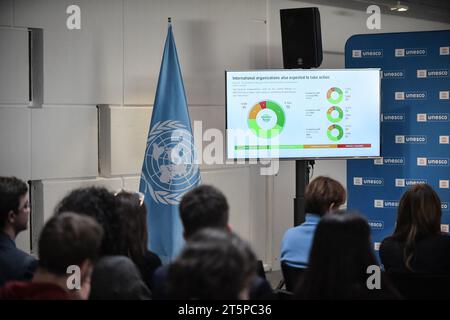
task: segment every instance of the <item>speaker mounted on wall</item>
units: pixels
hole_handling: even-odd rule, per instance
[[[282,39],[283,61],[285,69],[300,68],[314,68],[319,67],[323,59],[321,33],[320,18],[318,7],[310,7],[308,8],[281,9],[280,12]]]

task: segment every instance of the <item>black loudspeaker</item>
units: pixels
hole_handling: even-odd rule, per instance
[[[297,68],[310,68],[319,67],[323,59],[321,33],[320,20],[320,15],[317,7],[312,7],[308,8],[288,9],[281,9],[280,12],[282,39],[282,44],[284,68],[288,69]]]

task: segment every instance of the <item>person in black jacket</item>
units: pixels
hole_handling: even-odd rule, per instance
[[[418,184],[413,186],[404,193],[399,203],[396,226],[393,234],[383,240],[380,246],[380,257],[386,271],[393,273],[404,273],[413,272],[417,273],[450,274],[450,236],[441,232],[440,226],[441,220],[441,202],[436,192],[427,184]]]
[[[28,189],[27,184],[18,178],[12,177],[0,177],[0,287],[10,280],[30,280],[37,267],[37,261],[30,255],[16,248],[15,239],[20,232],[27,229],[30,212]]]

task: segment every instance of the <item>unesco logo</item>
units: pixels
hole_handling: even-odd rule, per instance
[[[417,72],[417,78],[443,78],[448,77],[449,72],[448,69],[434,69],[430,70],[424,69],[418,69]]]
[[[448,113],[418,113],[417,116],[417,122],[447,122],[449,121],[449,117]]]
[[[449,163],[449,159],[447,158],[439,158],[421,157],[417,157],[417,166],[433,166],[448,167]]]
[[[377,229],[379,230],[384,229],[384,221],[376,220],[368,220],[368,222],[369,226],[373,229]]]
[[[439,136],[439,144],[449,144],[449,136],[447,135],[442,135],[444,136]]]
[[[439,180],[439,188],[442,189],[449,189],[449,180]]]
[[[398,178],[396,179],[395,180],[395,186],[398,187],[407,187],[418,184],[426,184],[428,180],[424,179],[417,179],[407,178],[409,179],[402,178]]]
[[[449,100],[449,91],[439,91],[439,100]]]
[[[403,157],[382,157],[374,159],[374,165],[401,165],[401,166],[405,165],[405,158]]]
[[[383,57],[383,50],[381,49],[368,49],[364,50],[352,50],[352,57],[355,58],[379,58]]]
[[[396,135],[395,138],[395,143],[398,144],[427,144],[427,136],[423,135]]]
[[[353,180],[353,184],[356,186],[383,186],[384,184],[384,179],[380,178],[361,177],[354,177]]]
[[[439,54],[442,55],[449,55],[450,53],[450,47],[448,46],[444,47],[440,47],[439,50]]]
[[[427,54],[427,50],[424,48],[406,48],[404,49],[395,49],[395,57],[399,57],[418,56],[426,56]]]
[[[382,114],[382,116],[381,118],[383,122],[404,122],[406,117],[405,114],[387,113],[386,114]]]
[[[362,54],[361,56],[361,50],[352,50],[352,57],[355,58],[361,58]]]
[[[387,200],[375,199],[374,202],[374,208],[397,208],[399,203],[399,201],[397,200]]]
[[[427,98],[427,92],[425,91],[413,91],[409,92],[395,92],[394,96],[395,100],[426,100]]]
[[[386,80],[389,79],[401,79],[405,78],[405,70],[384,70],[382,73],[382,79]]]

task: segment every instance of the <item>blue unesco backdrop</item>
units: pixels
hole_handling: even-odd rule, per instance
[[[418,183],[429,183],[441,197],[443,213],[441,229],[447,232],[450,221],[449,203],[450,199],[450,191],[449,187],[450,171],[449,163],[450,153],[449,137],[450,131],[450,102],[449,98],[450,82],[449,72],[450,66],[449,48],[450,44],[450,31],[443,31],[360,35],[353,36],[347,41],[345,51],[345,63],[347,68],[382,68],[381,95],[381,144],[382,158],[373,160],[347,160],[348,208],[359,210],[367,216],[372,230],[372,237],[377,251],[380,240],[393,233],[396,217],[397,208],[400,197],[409,186]]]

